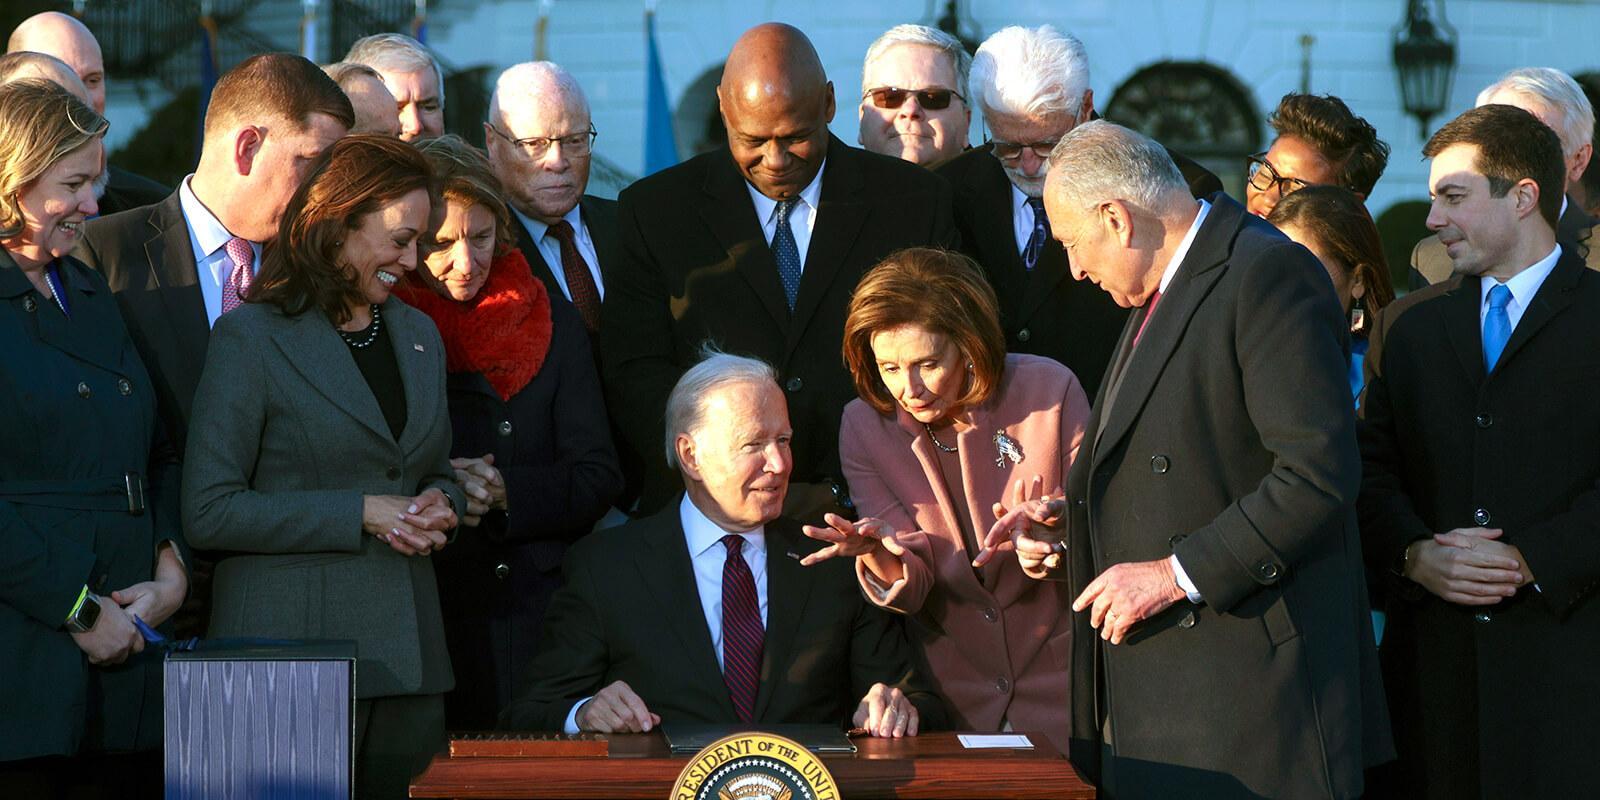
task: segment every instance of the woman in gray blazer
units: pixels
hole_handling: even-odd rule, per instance
[[[354,640],[357,644],[356,795],[395,798],[444,741],[443,693],[453,688],[430,553],[446,545],[465,502],[449,464],[450,426],[445,397],[445,350],[429,318],[388,296],[396,281],[416,266],[435,197],[433,174],[424,158],[408,145],[380,136],[350,136],[329,147],[292,199],[258,276],[232,289],[247,302],[225,311],[211,334],[184,470],[184,523],[194,545],[226,552],[215,571],[211,635]]]

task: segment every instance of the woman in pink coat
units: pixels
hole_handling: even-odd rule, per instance
[[[807,526],[806,534],[832,544],[806,559],[809,564],[839,556],[854,557],[862,590],[870,601],[908,616],[939,690],[950,703],[953,721],[961,730],[1043,732],[1060,753],[1067,754],[1070,729],[1071,596],[1065,583],[1032,580],[1011,557],[973,567],[980,543],[1002,506],[1040,497],[1045,487],[1061,487],[1084,433],[1090,405],[1075,375],[1056,361],[1029,355],[1007,355],[993,291],[970,258],[948,251],[918,248],[896,252],[870,271],[855,290],[845,327],[844,352],[859,395],[844,411],[840,437],[841,464],[861,520],[854,522],[829,514],[824,527]]]

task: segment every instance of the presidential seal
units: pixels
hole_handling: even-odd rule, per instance
[[[838,787],[820,759],[800,744],[781,736],[751,732],[728,736],[713,743],[695,755],[680,774],[671,794],[672,800],[839,800]]]

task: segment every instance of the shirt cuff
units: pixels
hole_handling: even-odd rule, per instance
[[[1199,591],[1186,572],[1175,554],[1169,556],[1169,562],[1173,570],[1177,584],[1186,594],[1189,601],[1194,604],[1201,604],[1205,601]]]
[[[581,732],[576,721],[576,716],[580,708],[586,703],[594,697],[591,695],[580,700],[572,706],[566,718],[563,728],[563,732],[567,734],[577,734]]]
[[[886,587],[881,582],[870,569],[863,569],[862,573],[865,579],[866,588],[879,603],[887,601],[890,594],[906,583],[906,578],[902,577]]]

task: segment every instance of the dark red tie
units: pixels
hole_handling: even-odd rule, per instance
[[[753,575],[741,552],[746,539],[736,534],[729,534],[720,539],[728,551],[722,578],[722,635],[724,679],[739,720],[744,723],[753,722],[764,644],[764,632]]]
[[[557,239],[560,247],[563,272],[570,299],[579,311],[587,329],[591,334],[597,331],[599,326],[601,299],[588,265],[583,259],[576,245],[574,229],[564,218],[548,228],[547,233]]]
[[[1145,312],[1144,317],[1136,334],[1133,344],[1136,347],[1151,319],[1159,301],[1162,295],[1159,289],[1150,297],[1145,306]]]

